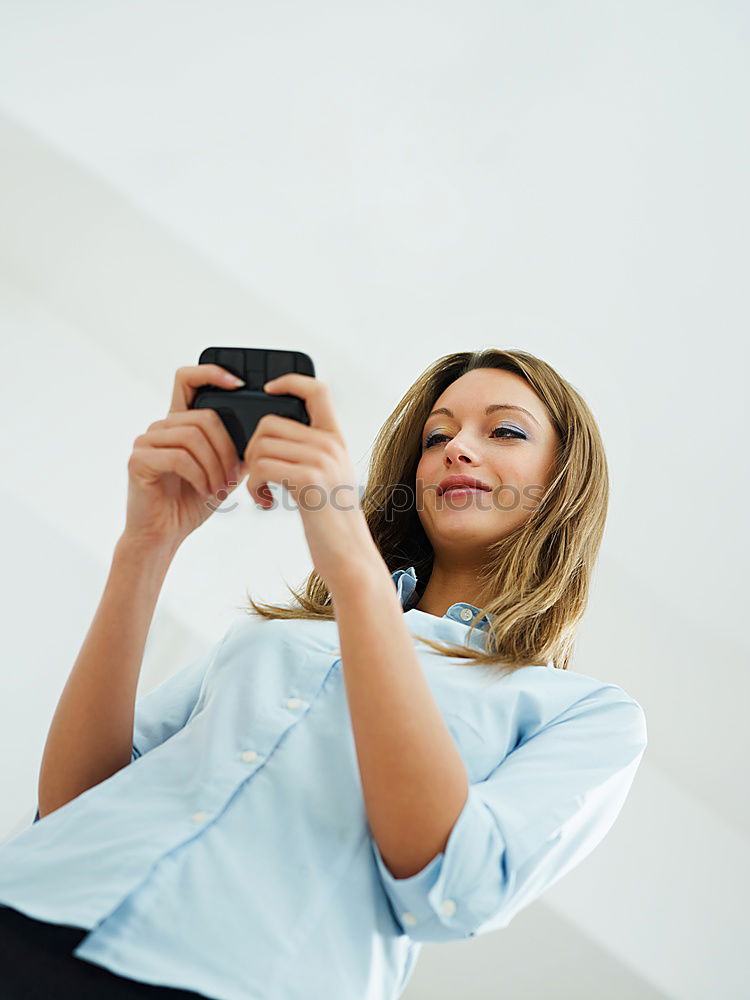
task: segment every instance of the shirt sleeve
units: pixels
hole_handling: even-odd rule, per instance
[[[380,876],[394,915],[403,932],[415,941],[447,941],[468,938],[507,926],[512,917],[583,860],[599,844],[613,824],[624,803],[647,744],[646,720],[642,707],[632,699],[624,700],[622,690],[614,686],[586,695],[513,750],[485,780],[469,785],[468,797],[443,851],[434,857],[418,874],[398,879],[388,869],[373,838],[371,842]]]
[[[134,712],[134,726],[130,764],[164,742],[185,726],[198,700],[203,679],[232,627],[224,637],[188,664],[158,684],[150,691],[136,700]],[[32,825],[40,820],[38,805]]]
[[[131,756],[131,763],[167,740],[185,726],[198,701],[203,679],[227,637],[228,631],[223,638],[185,666],[158,684],[149,692],[137,699],[134,712],[134,726]]]

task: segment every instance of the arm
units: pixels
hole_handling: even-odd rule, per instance
[[[385,891],[401,931],[417,942],[458,940],[506,926],[513,916],[589,855],[612,826],[625,801],[648,740],[642,706],[608,683],[576,702],[510,753],[484,781],[471,783],[423,674],[391,578],[373,561],[331,590],[339,631],[343,668],[375,860]]]
[[[384,888],[401,931],[416,941],[444,941],[464,939],[506,927],[515,915],[586,858],[604,838],[621,811],[647,744],[643,709],[614,685],[605,685],[572,705],[508,755],[485,780],[470,785],[467,803],[452,831],[445,851],[412,877],[398,880],[387,870],[374,845],[373,851]]]
[[[161,588],[176,548],[145,546],[123,535],[117,542],[104,592],[92,623],[60,698],[48,733],[42,760],[38,787],[39,815],[43,817],[129,764],[133,758],[133,730],[135,698],[147,635]]]
[[[393,875],[404,878],[419,871],[445,847],[449,835],[466,802],[469,789],[467,770],[423,673],[411,636],[403,620],[403,611],[390,574],[377,551],[356,572],[332,587],[332,598],[339,634],[345,683],[369,825],[381,855]]]

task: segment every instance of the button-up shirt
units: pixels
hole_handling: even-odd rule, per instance
[[[512,917],[585,857],[606,835],[622,806],[647,743],[642,706],[617,685],[543,663],[502,677],[459,657],[444,657],[415,639],[415,653],[469,774],[468,798],[442,851],[416,874],[398,879],[387,869],[368,826],[334,620],[271,620],[248,614],[232,623],[220,641],[136,701],[131,763],[34,823],[0,847],[0,902],[36,919],[89,929],[72,954],[130,979],[191,990],[219,1000],[312,1000],[378,1000],[400,996],[423,943],[465,939],[507,926]],[[448,642],[469,643],[468,624],[478,608],[460,601],[438,617],[415,608],[417,581],[413,566],[392,573],[409,632]],[[486,642],[486,617],[470,644]]]

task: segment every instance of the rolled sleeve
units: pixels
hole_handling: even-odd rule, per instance
[[[371,843],[383,887],[402,931],[415,941],[446,941],[467,938],[505,927],[515,915],[592,852],[612,826],[625,801],[647,743],[645,716],[638,702],[615,697],[608,687],[580,700],[513,751],[484,781],[470,784],[468,798],[450,834],[444,851],[435,856],[419,873],[399,879],[389,871],[373,838]]]
[[[233,623],[223,637],[206,651],[160,683],[136,701],[134,709],[134,728],[131,755],[131,763],[163,743],[185,726],[198,702],[204,677],[228,636],[237,623]]]
[[[204,677],[226,639],[238,622],[234,622],[223,637],[206,651],[157,685],[150,691],[136,700],[134,708],[134,726],[130,764],[164,742],[185,726],[198,702]],[[38,805],[32,825],[40,820]]]
[[[135,746],[132,746],[131,751],[131,764],[140,754],[140,753]],[[38,805],[37,804],[35,815],[33,820],[32,825],[40,821],[41,817],[40,817]]]
[[[478,784],[470,785],[467,800],[451,832],[444,851],[435,856],[420,872],[405,878],[398,878],[389,871],[374,840],[372,844],[378,868],[389,899],[404,932],[417,941],[444,941],[470,937],[488,913],[494,913],[501,901],[506,875],[503,869],[505,856],[502,838],[484,802]]]

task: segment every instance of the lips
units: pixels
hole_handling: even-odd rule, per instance
[[[452,476],[448,477],[441,482],[439,488],[439,494],[442,495],[454,488],[474,489],[485,491],[490,491],[490,487],[485,483],[473,477],[465,476]]]

